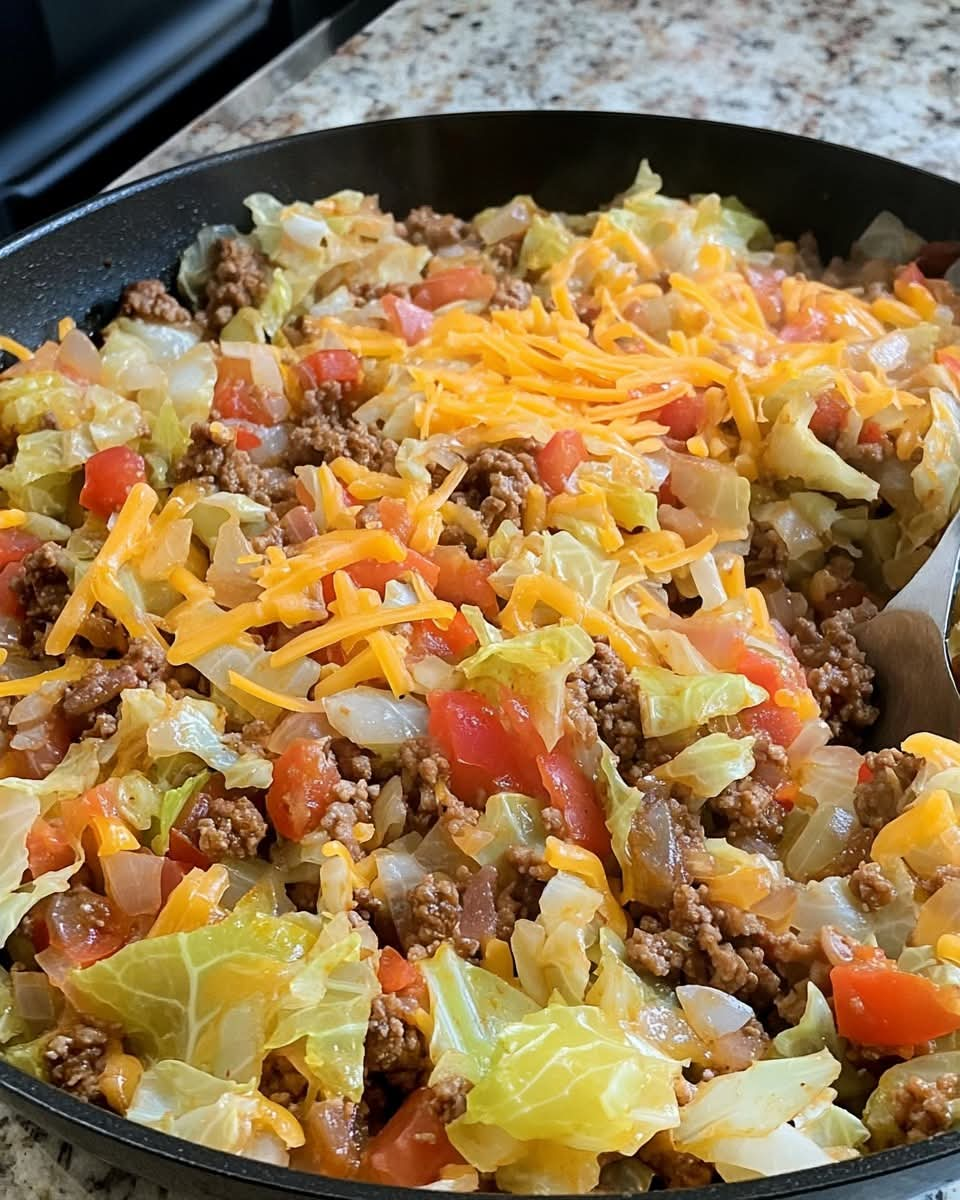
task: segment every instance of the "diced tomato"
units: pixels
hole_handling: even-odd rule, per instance
[[[926,284],[926,278],[916,262],[912,262],[898,269],[896,276],[896,282],[920,284],[922,286]]]
[[[432,311],[456,301],[465,300],[477,300],[487,303],[497,289],[494,277],[474,267],[464,267],[446,270],[411,286],[411,300],[419,307]]]
[[[576,468],[589,457],[582,435],[575,430],[563,430],[554,434],[550,439],[536,454],[536,463],[541,482],[546,490],[551,494],[557,494],[565,491]]]
[[[660,485],[658,492],[658,503],[672,507],[682,507],[681,503],[673,491],[669,477]]]
[[[79,501],[82,506],[102,517],[107,518],[122,507],[134,485],[146,481],[146,466],[143,457],[126,446],[116,446],[97,452],[86,461],[84,468],[84,483],[79,496]]]
[[[562,812],[572,840],[603,859],[611,852],[610,836],[593,784],[573,758],[562,741],[555,749],[537,758],[538,769],[551,805]]]
[[[416,988],[424,982],[420,970],[390,946],[386,946],[381,950],[377,974],[382,990],[389,993],[399,992],[409,988]]]
[[[774,800],[786,811],[792,810],[799,794],[799,789],[796,783],[788,781],[777,786],[774,792]]]
[[[463,1162],[462,1158],[449,1142],[444,1126],[436,1112],[429,1089],[420,1088],[409,1095],[400,1108],[383,1129],[368,1144],[361,1173],[366,1180],[398,1187],[420,1187],[437,1180],[445,1166]]]
[[[859,767],[857,780],[859,784],[863,784],[872,782],[875,776],[873,770],[864,761]]]
[[[437,597],[460,607],[466,604],[476,605],[487,618],[495,618],[499,610],[496,594],[488,579],[495,569],[494,564],[488,560],[472,560],[462,546],[438,546],[430,553],[430,558],[438,570],[437,582],[431,584]]]
[[[13,582],[22,577],[25,570],[22,562],[9,562],[0,569],[0,615],[12,617],[19,620],[23,618],[24,613],[19,597],[13,589]]]
[[[58,950],[79,967],[84,967],[110,956],[124,945],[130,933],[129,923],[123,912],[107,898],[80,886],[52,897],[42,911],[48,931],[50,946]]]
[[[358,587],[374,589],[382,594],[387,582],[401,578],[407,571],[417,571],[431,588],[435,587],[440,574],[435,564],[416,551],[408,550],[405,558],[400,562],[392,562],[382,563],[372,559],[363,560],[347,567],[345,571]]]
[[[175,827],[170,830],[168,854],[168,858],[176,863],[206,870],[212,863],[208,856],[198,849],[186,834],[179,829]]]
[[[417,343],[429,332],[434,320],[433,313],[417,305],[388,293],[383,296],[381,301],[390,331],[396,336],[402,338],[410,345]]]
[[[765,690],[772,700],[778,690],[784,689],[795,693],[806,689],[806,679],[803,670],[793,652],[786,634],[782,633],[778,637],[781,653],[776,657],[751,647],[744,647],[737,658],[734,670]]]
[[[827,315],[817,308],[807,308],[797,319],[787,323],[779,330],[779,336],[783,341],[796,342],[816,341],[821,339],[826,332],[829,321]]]
[[[659,423],[668,426],[669,436],[675,439],[685,441],[698,433],[704,419],[705,409],[705,400],[701,391],[694,394],[681,396],[665,405],[660,411],[651,414]]]
[[[756,706],[745,710],[739,714],[739,719],[746,728],[754,732],[765,732],[771,740],[782,746],[787,747],[793,742],[804,726],[795,710],[778,706],[770,699]]]
[[[744,270],[745,276],[755,294],[762,313],[769,324],[776,325],[782,320],[783,308],[782,283],[787,273],[781,268],[747,266]]]
[[[877,444],[881,443],[885,440],[886,434],[880,425],[876,422],[868,419],[863,424],[858,439],[858,444]]]
[[[540,796],[543,791],[534,756],[523,743],[508,733],[494,707],[476,693],[465,691],[431,692],[427,698],[430,714],[428,727],[430,735],[437,741],[451,765],[451,785],[458,797],[468,803],[502,790]]]
[[[326,349],[317,351],[298,361],[297,370],[305,386],[314,387],[321,383],[333,381],[347,383],[355,383],[360,379],[361,367],[359,358],[350,351],[343,349]]]
[[[476,644],[477,637],[469,623],[461,612],[457,612],[447,629],[442,629],[435,621],[421,621],[414,624],[411,642],[411,649],[414,658],[422,658],[432,654],[442,658],[456,658]]]
[[[38,548],[41,543],[37,538],[21,529],[16,528],[0,529],[0,567],[20,562],[27,554]]]
[[[56,820],[48,821],[39,816],[34,822],[27,836],[27,846],[30,874],[35,879],[48,871],[62,869],[74,862],[75,855],[61,823]]]
[[[960,1028],[960,992],[957,988],[937,985],[929,979],[900,970],[892,963],[880,964],[853,962],[834,966],[830,973],[838,1031],[841,1036],[866,1045],[894,1047],[912,1046],[946,1035]]]
[[[251,429],[244,426],[238,426],[236,429],[235,443],[238,450],[247,451],[254,449],[261,445],[261,438]]]
[[[406,543],[412,529],[412,520],[409,508],[403,500],[393,497],[383,497],[376,503],[382,527],[393,534],[399,541]]]
[[[819,440],[826,440],[838,434],[845,427],[849,413],[849,406],[836,391],[831,390],[816,397],[816,407],[810,421],[809,428]]]
[[[301,738],[292,742],[275,762],[272,783],[267,795],[266,805],[268,814],[276,830],[283,836],[297,842],[317,828],[334,797],[334,789],[340,781],[340,775],[329,757],[323,741]]]

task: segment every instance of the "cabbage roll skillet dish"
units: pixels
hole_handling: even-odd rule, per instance
[[[286,205],[263,193],[248,198],[253,231],[207,227],[183,256],[175,294],[155,279],[130,284],[116,318],[92,339],[63,314],[58,337],[33,349],[2,339],[17,361],[0,376],[0,753],[0,1053],[19,1069],[136,1122],[214,1148],[327,1176],[452,1191],[579,1192],[696,1186],[819,1166],[935,1135],[960,1123],[960,745],[927,732],[865,754],[863,738],[877,719],[872,672],[850,630],[901,588],[928,556],[960,500],[960,301],[951,247],[926,243],[883,213],[844,260],[821,264],[813,240],[779,241],[733,198],[669,199],[645,162],[630,190],[601,211],[579,216],[546,211],[525,195],[467,220],[418,207],[400,220],[357,191]]]

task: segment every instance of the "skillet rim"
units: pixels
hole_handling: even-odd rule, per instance
[[[891,167],[914,176],[918,189],[928,182],[953,186],[960,196],[960,181],[860,148],[775,129],[691,117],[612,110],[556,109],[507,109],[412,115],[309,131],[243,146],[179,164],[98,194],[0,241],[0,266],[13,255],[94,212],[120,205],[131,197],[195,176],[201,179],[206,171],[227,163],[261,158],[280,148],[317,143],[329,136],[368,126],[384,127],[475,122],[505,123],[516,118],[559,124],[572,117],[602,124],[607,118],[636,119],[666,128],[727,131],[794,145],[799,153],[827,150],[881,169]],[[171,1163],[219,1181],[241,1181],[270,1194],[294,1198],[324,1195],[350,1200],[381,1200],[388,1195],[403,1200],[422,1200],[423,1190],[320,1176],[215,1150],[137,1124],[109,1110],[92,1106],[0,1060],[0,1096],[11,1095],[30,1109],[30,1118],[42,1124],[44,1116],[59,1119],[97,1139],[144,1153],[160,1164]],[[814,1197],[835,1188],[865,1183],[960,1155],[960,1129],[912,1143],[830,1165],[737,1183],[717,1183],[684,1192],[692,1200],[768,1200],[791,1195]],[[575,1196],[561,1196],[557,1200],[578,1200]]]

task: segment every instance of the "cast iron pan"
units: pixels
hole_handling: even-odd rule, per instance
[[[628,186],[640,157],[647,157],[664,179],[667,193],[681,196],[706,191],[737,195],[782,235],[817,234],[823,256],[844,252],[880,209],[890,209],[928,240],[960,240],[960,184],[862,152],[790,135],[703,121],[632,114],[521,112],[421,117],[326,131],[259,145],[181,167],[90,201],[0,246],[0,330],[32,346],[53,333],[58,319],[66,315],[93,331],[112,316],[124,284],[150,276],[173,280],[178,255],[204,223],[250,224],[241,198],[254,191],[270,191],[283,200],[311,199],[345,187],[380,193],[384,207],[401,214],[419,203],[466,215],[518,193],[531,193],[548,208],[584,212]],[[141,1174],[171,1189],[189,1189],[230,1200],[324,1195],[352,1200],[422,1199],[424,1193],[325,1179],[214,1152],[135,1125],[107,1111],[93,1108],[0,1063],[0,1093],[17,1111],[120,1168]],[[832,1200],[903,1200],[960,1178],[960,1132],[822,1169],[683,1193],[690,1200],[772,1200],[777,1196]]]

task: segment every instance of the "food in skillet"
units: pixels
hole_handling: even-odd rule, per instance
[[[133,1120],[216,1148],[324,1174],[461,1191],[578,1192],[742,1180],[855,1156],[951,1128],[960,1109],[960,745],[923,734],[876,754],[857,749],[875,718],[871,672],[849,630],[913,574],[960,501],[960,303],[948,281],[928,277],[930,251],[887,215],[870,227],[853,262],[821,267],[811,247],[779,242],[735,201],[667,199],[645,164],[632,189],[601,214],[564,217],[521,197],[467,221],[417,208],[400,224],[370,197],[345,191],[311,205],[252,196],[253,233],[207,228],[183,257],[177,299],[155,280],[133,285],[96,343],[71,326],[21,360],[0,378],[3,703],[0,1032],[7,1061]]]

